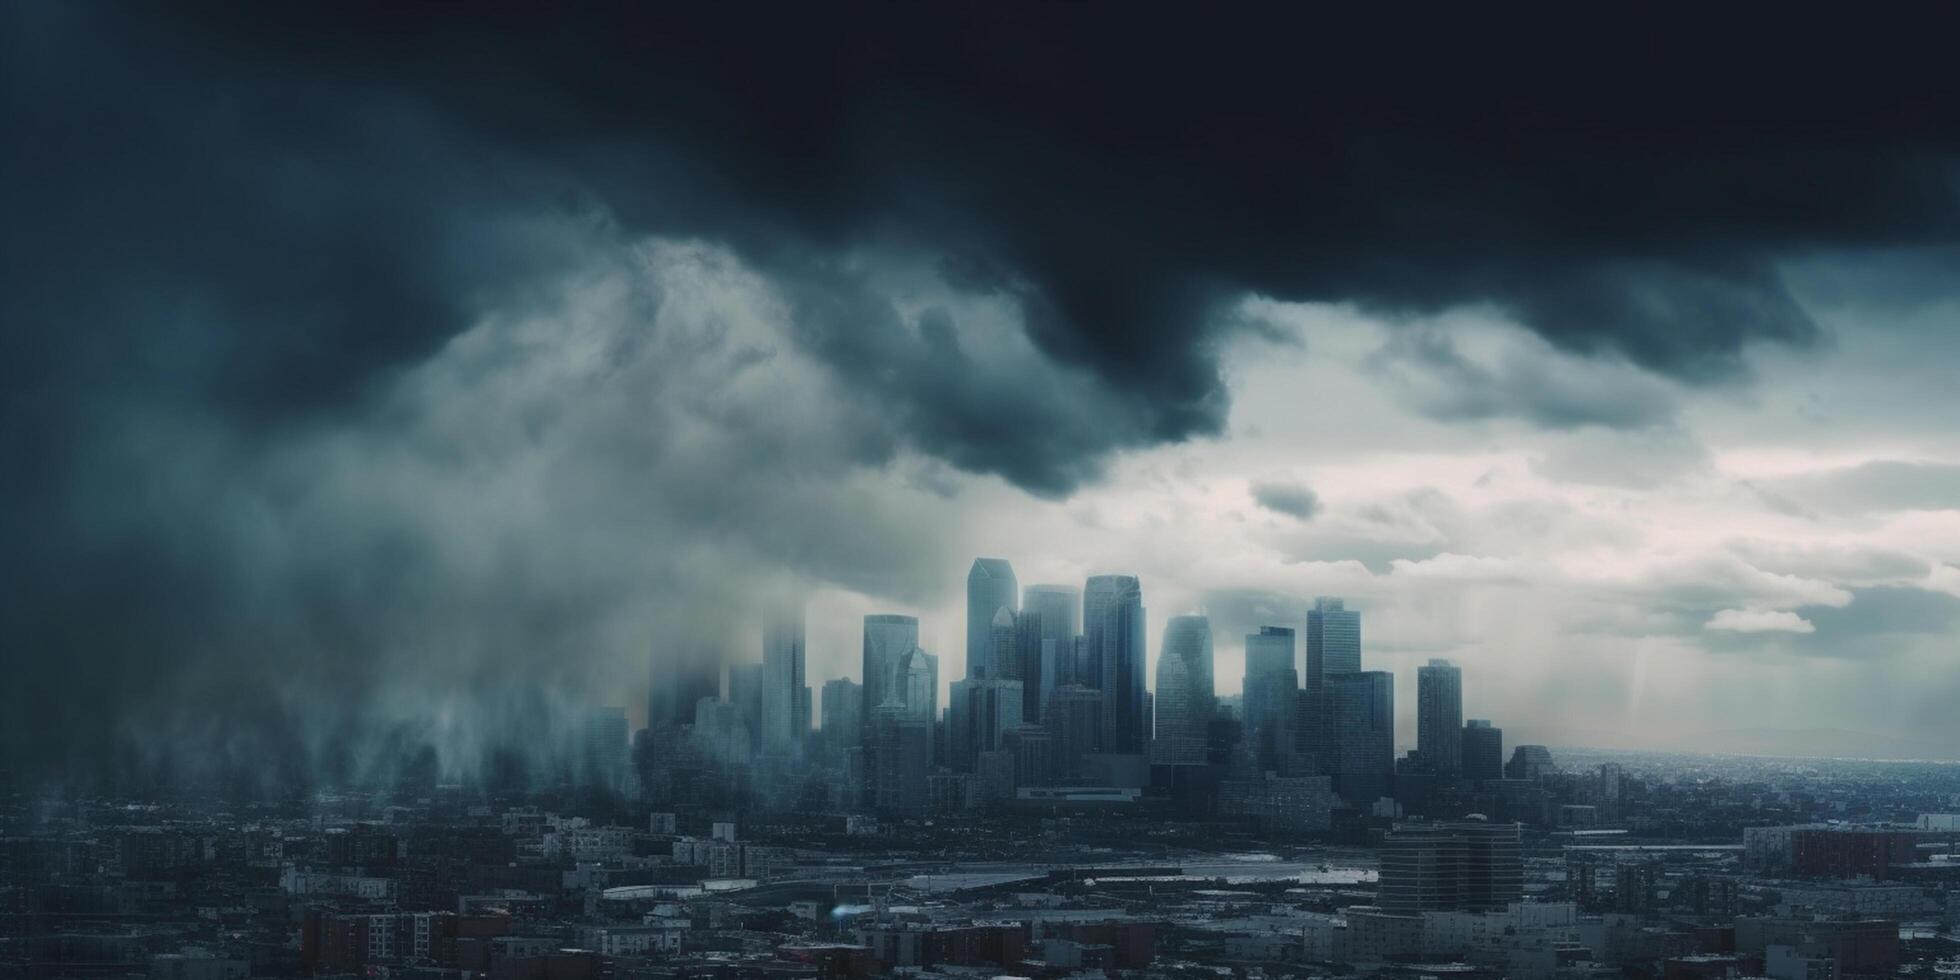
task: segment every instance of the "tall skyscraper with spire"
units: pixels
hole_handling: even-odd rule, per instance
[[[1423,768],[1438,775],[1455,776],[1462,770],[1462,671],[1447,660],[1431,659],[1427,665],[1418,668],[1417,709],[1418,728],[1417,756]]]
[[[1098,752],[1140,755],[1144,747],[1145,615],[1138,578],[1126,575],[1103,575],[1089,578],[1085,584],[1083,614],[1084,657],[1082,667],[1088,682],[1102,692],[1101,734]]]
[[[1206,760],[1207,737],[1216,709],[1213,673],[1213,641],[1207,616],[1173,616],[1166,625],[1157,666],[1155,697],[1155,726],[1152,761],[1165,764],[1203,764]]]
[[[995,656],[993,629],[997,613],[1004,608],[1012,612],[1019,610],[1019,589],[1011,564],[1004,558],[976,558],[967,578],[966,635],[966,676],[972,678],[1001,676],[994,662]]]

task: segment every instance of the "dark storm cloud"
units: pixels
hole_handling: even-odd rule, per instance
[[[1448,421],[1518,418],[1552,430],[1591,427],[1639,429],[1656,427],[1672,419],[1678,411],[1674,395],[1662,382],[1647,374],[1607,363],[1560,358],[1547,352],[1509,351],[1493,364],[1480,363],[1465,355],[1442,328],[1409,328],[1396,333],[1383,348],[1369,358],[1370,366],[1422,414]]]
[[[1318,496],[1312,489],[1303,484],[1283,481],[1264,481],[1253,484],[1250,489],[1255,502],[1267,509],[1302,521],[1311,520],[1319,510],[1320,504]]]
[[[1248,293],[1421,313],[1473,302],[1502,309],[1558,346],[1692,379],[1721,376],[1749,340],[1810,341],[1816,329],[1778,281],[1776,263],[1814,251],[1954,241],[1954,112],[1935,31],[1890,37],[1886,71],[1823,71],[1813,51],[1698,26],[1690,42],[1621,25],[1622,48],[1525,36],[1531,60],[1448,24],[1420,35],[1353,24],[1155,21],[1121,9],[625,6],[607,23],[543,11],[181,6],[11,4],[0,12],[6,114],[0,276],[0,528],[7,550],[0,611],[14,674],[5,711],[7,751],[65,764],[124,734],[238,758],[306,756],[367,716],[324,707],[444,684],[496,702],[540,662],[571,687],[611,684],[589,651],[621,646],[621,607],[656,594],[655,611],[726,612],[724,592],[771,567],[878,595],[905,595],[904,553],[931,552],[923,521],[852,536],[890,512],[839,487],[852,465],[884,463],[905,447],[1051,495],[1096,477],[1113,451],[1219,432],[1228,406],[1217,363],[1222,306]],[[464,333],[536,312],[577,324],[562,293],[650,235],[712,242],[767,279],[793,314],[792,344],[834,378],[837,413],[785,432],[774,417],[810,405],[724,395],[771,357],[767,345],[720,347],[715,331],[605,334],[599,373],[523,374],[553,343]],[[1012,305],[1038,357],[984,357],[953,312],[902,310],[879,286],[889,255],[924,257],[948,292]],[[657,289],[604,315],[613,324],[656,319],[671,301]],[[509,717],[536,716],[534,701],[511,695]],[[1625,421],[1580,403],[1579,421]]]

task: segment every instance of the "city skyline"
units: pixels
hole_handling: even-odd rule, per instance
[[[1426,744],[1422,728],[1424,714],[1431,709],[1429,689],[1432,673],[1447,678],[1438,719],[1446,724],[1453,717],[1461,727],[1449,726],[1449,731],[1436,737],[1446,751],[1463,752],[1463,728],[1483,727],[1497,732],[1506,726],[1483,719],[1469,718],[1462,691],[1463,666],[1437,657],[1406,665],[1378,664],[1364,645],[1352,647],[1355,638],[1361,636],[1361,611],[1347,605],[1343,597],[1317,596],[1304,603],[1303,627],[1268,623],[1241,638],[1241,644],[1228,644],[1242,652],[1239,662],[1255,642],[1291,640],[1298,695],[1302,698],[1296,712],[1312,711],[1306,689],[1308,651],[1304,639],[1316,629],[1316,616],[1341,616],[1339,665],[1357,664],[1350,652],[1358,654],[1361,670],[1391,677],[1386,701],[1391,704],[1394,717],[1390,758],[1398,760],[1407,752],[1415,762]],[[1567,740],[1543,735],[1545,730],[1527,717],[1513,724],[1513,731],[1504,737],[1491,771],[1502,768],[1512,746],[1525,745],[1534,749],[1543,744],[1605,748],[1653,748],[1672,751],[1709,751],[1780,755],[1773,741],[1781,736],[1790,738],[1792,757],[1827,752],[1830,739],[1862,736],[1866,733],[1808,729],[1780,732],[1776,730],[1716,730],[1689,733],[1666,744],[1631,745]],[[948,673],[936,669],[940,659],[928,649],[928,639],[937,634],[917,617],[888,613],[867,614],[859,628],[860,643],[873,623],[904,622],[907,628],[905,644],[912,644],[933,660],[938,681],[934,708],[942,722],[954,703],[955,687],[963,676],[971,679],[970,666],[957,665]],[[1226,669],[1217,666],[1211,638],[1214,628],[1206,611],[1163,615],[1166,629],[1175,630],[1177,621],[1194,620],[1203,623],[1205,660],[1211,665],[1210,688],[1219,697],[1240,697],[1243,692],[1232,692],[1222,683]],[[1025,586],[1029,609],[1037,608],[1032,596],[1045,593],[1051,609],[1060,607],[1068,621],[1080,623],[1082,588],[1068,585],[1032,583]],[[1164,636],[1145,633],[1145,645],[1151,652],[1144,667],[1146,689],[1154,699],[1163,668],[1162,647]],[[1946,758],[1940,755],[1914,755],[1907,749],[1916,745],[1904,739],[1887,746],[1882,739],[1861,744],[1881,746],[1877,752],[1866,749],[1847,753],[1847,757]],[[1016,576],[1012,559],[984,558],[975,560],[975,570],[985,565],[993,575]],[[1415,763],[1419,770],[1451,775],[1462,772],[1462,760],[1438,764],[1424,759]],[[833,678],[812,680],[806,696],[815,698],[817,689],[830,683],[856,681],[856,675],[847,671]],[[1318,725],[1310,734],[1297,733],[1301,752],[1307,752],[1311,739],[1325,737]],[[753,669],[759,666],[736,656],[726,667],[730,680],[736,668]],[[1404,673],[1403,696],[1393,695],[1393,675]],[[1030,725],[1035,723],[1034,694],[1029,695],[1031,706],[1024,715]],[[1240,720],[1252,723],[1242,699],[1236,709]],[[1336,712],[1330,708],[1321,713],[1322,724],[1335,720]],[[965,622],[952,629],[958,639],[969,634]],[[1102,574],[1089,577],[1125,581],[1128,576]],[[973,609],[970,576],[965,608]],[[817,718],[811,718],[813,732],[822,731]],[[991,619],[988,624],[998,631],[1000,619]],[[1927,741],[1915,747],[1938,747]],[[1042,701],[1052,690],[1038,693]],[[1500,691],[1495,702],[1505,701]],[[1296,716],[1289,724],[1301,724]]]
[[[530,745],[601,697],[640,711],[650,649],[754,656],[760,608],[807,598],[805,677],[846,674],[865,613],[917,615],[944,685],[965,674],[964,574],[977,555],[1015,559],[1018,583],[1078,583],[1113,570],[1142,580],[1147,637],[1194,609],[1211,616],[1221,691],[1243,676],[1239,637],[1337,594],[1367,611],[1369,656],[1399,677],[1439,657],[1478,677],[1478,713],[1535,742],[1659,747],[1709,731],[1814,729],[1884,736],[1914,755],[1960,746],[1960,389],[1954,386],[1960,147],[1937,32],[1888,30],[1874,71],[1819,71],[1816,50],[1714,25],[1688,33],[1653,23],[1592,50],[1499,30],[1486,47],[1445,29],[1380,52],[1300,49],[1324,24],[1136,20],[1132,37],[1089,9],[925,8],[859,19],[783,10],[768,30],[718,7],[634,8],[575,24],[514,12],[459,52],[440,8],[372,15],[281,4],[201,17],[174,7],[29,3],[8,8],[9,208],[0,522],[12,559],[0,620],[19,667],[0,718],[6,768],[36,780],[252,765],[308,775],[364,766],[413,741],[462,766]]]
[[[361,4],[0,1],[0,974],[0,978],[531,980],[1960,980],[1960,117],[1950,28],[1918,11],[1528,10],[1487,5],[755,4]]]

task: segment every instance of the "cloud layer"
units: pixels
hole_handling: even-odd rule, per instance
[[[938,607],[938,571],[1039,529],[1082,550],[1051,569],[1065,579],[1102,562],[1149,570],[1165,603],[1293,614],[1303,589],[1373,594],[1389,649],[1418,650],[1480,622],[1450,592],[1532,590],[1558,611],[1529,649],[1587,629],[1674,655],[1725,612],[1813,624],[1817,643],[1876,589],[1920,590],[1960,561],[1946,516],[1957,456],[1923,420],[1926,363],[1857,333],[1875,316],[1928,349],[1959,224],[1955,104],[1898,94],[1943,91],[1936,34],[1907,32],[1879,72],[1822,73],[1801,44],[1748,46],[1778,61],[1739,70],[1724,27],[1699,30],[1658,81],[1640,28],[1613,47],[1518,43],[1536,62],[1445,29],[1387,42],[1374,25],[1174,23],[1080,9],[769,10],[629,8],[603,24],[488,8],[466,26],[435,12],[15,4],[3,11],[7,226],[0,256],[0,532],[9,546],[0,617],[18,671],[0,715],[15,770],[140,772],[192,760],[265,779],[346,778],[423,743],[460,767],[572,704],[635,703],[648,649],[744,645],[727,626],[760,598],[813,590],[838,610]],[[1769,419],[1797,419],[1837,455],[1802,457]],[[1733,506],[1720,548],[1671,533]],[[1246,528],[1258,561],[1209,554],[1228,527]],[[1805,374],[1804,359],[1827,356],[1859,370]]]

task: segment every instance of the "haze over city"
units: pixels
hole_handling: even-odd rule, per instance
[[[1934,9],[1620,6],[642,2],[602,4],[0,1],[0,980],[1931,980],[1960,976],[1960,114],[1953,37]]]
[[[1960,472],[1954,107],[1930,58],[1892,57],[1884,74],[1818,72],[1797,47],[1740,72],[1714,37],[1688,40],[1665,79],[1628,51],[1548,52],[1535,68],[1426,37],[1371,58],[1368,46],[1295,57],[1278,32],[1104,24],[1084,12],[777,12],[779,29],[747,33],[706,9],[552,26],[556,45],[532,46],[534,15],[506,10],[459,34],[429,10],[365,19],[291,8],[209,19],[162,8],[10,5],[5,357],[6,751],[16,772],[71,780],[112,767],[243,765],[269,751],[301,768],[428,743],[460,774],[489,746],[598,702],[642,712],[650,652],[707,647],[732,662],[758,655],[763,609],[806,598],[810,681],[856,675],[864,614],[913,613],[947,683],[963,673],[961,578],[974,555],[1009,557],[1027,583],[1130,573],[1145,583],[1151,659],[1170,615],[1211,617],[1221,694],[1239,683],[1244,633],[1299,622],[1315,595],[1342,595],[1367,614],[1371,658],[1401,676],[1440,656],[1469,671],[1468,695],[1533,743],[1668,748],[1703,732],[1807,730],[1807,752],[1953,757],[1960,742]]]

